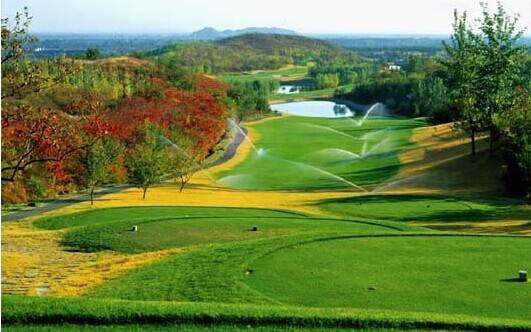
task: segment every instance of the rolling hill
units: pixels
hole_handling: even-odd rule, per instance
[[[201,72],[216,74],[227,72],[237,72],[257,70],[277,69],[288,64],[305,64],[310,61],[321,61],[325,62],[342,58],[356,61],[356,56],[349,51],[324,41],[307,37],[275,34],[251,33],[228,38],[212,42],[179,43],[167,46],[148,53],[148,55],[157,59],[164,63],[169,63],[183,67],[185,66]]]

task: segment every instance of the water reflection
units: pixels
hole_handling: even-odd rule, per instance
[[[287,113],[293,115],[313,117],[325,117],[329,118],[342,117],[350,117],[355,115],[355,112],[345,105],[329,101],[302,101],[300,102],[295,102],[276,104],[271,105],[271,109],[275,111]]]

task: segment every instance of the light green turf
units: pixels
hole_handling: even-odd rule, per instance
[[[333,88],[329,88],[327,89],[313,90],[305,91],[295,94],[287,94],[275,93],[270,96],[270,101],[278,103],[313,99],[322,99],[335,97],[334,96],[337,89]],[[347,91],[352,90],[353,86],[352,84],[346,84],[348,85],[343,85],[337,88],[345,89],[343,90]]]
[[[296,80],[304,78],[308,72],[308,66],[294,66],[290,67],[283,68],[276,70],[254,71],[253,72],[237,73],[228,74],[217,76],[217,78],[223,81],[228,82],[248,82],[264,80]]]
[[[230,170],[218,174],[219,183],[231,187],[243,189],[295,190],[346,189],[360,191],[335,176],[339,176],[359,186],[372,186],[388,179],[397,173],[399,166],[398,153],[413,146],[410,140],[412,129],[424,125],[423,121],[383,118],[369,118],[361,127],[356,125],[352,119],[337,119],[290,116],[253,125],[253,129],[257,131],[260,137],[255,143],[257,149],[263,149],[263,153],[252,152],[244,161]]]
[[[206,244],[250,240],[285,235],[309,232],[341,232],[349,234],[391,230],[384,225],[323,218],[313,218],[294,213],[261,209],[190,207],[131,207],[129,208],[110,208],[48,218],[36,221],[37,226],[49,229],[67,228],[66,232],[62,233],[61,244],[69,248],[89,252],[108,250],[129,253],[133,253]],[[137,231],[132,231],[133,224],[137,226]],[[259,227],[257,231],[250,231],[255,226]]]
[[[53,230],[81,226],[91,226],[122,221],[137,222],[144,222],[154,220],[173,218],[208,217],[232,216],[239,217],[252,217],[264,215],[268,217],[295,217],[303,215],[296,212],[247,208],[204,207],[165,207],[123,207],[99,209],[91,210],[77,213],[42,218],[33,223],[38,227]]]
[[[419,236],[413,237],[376,237],[345,239],[315,242],[291,247],[276,251],[249,264],[254,273],[247,278],[247,285],[268,297],[286,304],[325,307],[355,307],[359,308],[433,312],[449,314],[465,314],[477,316],[529,319],[531,311],[531,283],[523,283],[510,280],[518,275],[518,271],[528,269],[531,265],[531,240],[524,238]]]
[[[454,197],[442,196],[396,195],[372,195],[324,200],[316,205],[322,210],[346,217],[358,218],[360,217],[381,220],[408,221],[441,221],[448,222],[471,221],[479,221],[499,219],[523,219],[531,217],[530,209],[516,201],[502,199],[497,201],[489,200],[479,200],[463,199]]]
[[[14,326],[20,330],[25,327],[38,329],[42,325],[51,324],[61,330],[63,323],[67,331],[85,325],[95,328],[102,327],[125,329],[129,327],[133,330],[144,327],[150,331],[158,327],[163,329],[172,327],[176,329],[189,327],[193,331],[210,328],[224,330],[247,328],[262,331],[302,331],[341,330],[340,327],[351,330],[372,331],[400,331],[404,329],[429,330],[510,331],[528,331],[531,326],[529,321],[428,313],[411,312],[407,313],[397,311],[343,308],[311,308],[303,307],[238,304],[166,302],[160,301],[130,301],[103,299],[3,296],[2,301],[2,328]]]

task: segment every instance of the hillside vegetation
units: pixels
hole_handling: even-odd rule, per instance
[[[252,33],[228,38],[213,42],[189,43],[179,43],[161,48],[146,55],[154,57],[163,63],[172,63],[179,66],[195,69],[200,72],[217,74],[227,72],[238,72],[242,71],[276,69],[289,64],[305,64],[309,61],[328,61],[340,59],[356,59],[355,55],[346,50],[323,41],[300,36],[291,36],[285,35]]]

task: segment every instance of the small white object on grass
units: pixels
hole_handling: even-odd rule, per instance
[[[138,231],[138,226],[137,225],[133,225],[131,231],[135,232]]]

